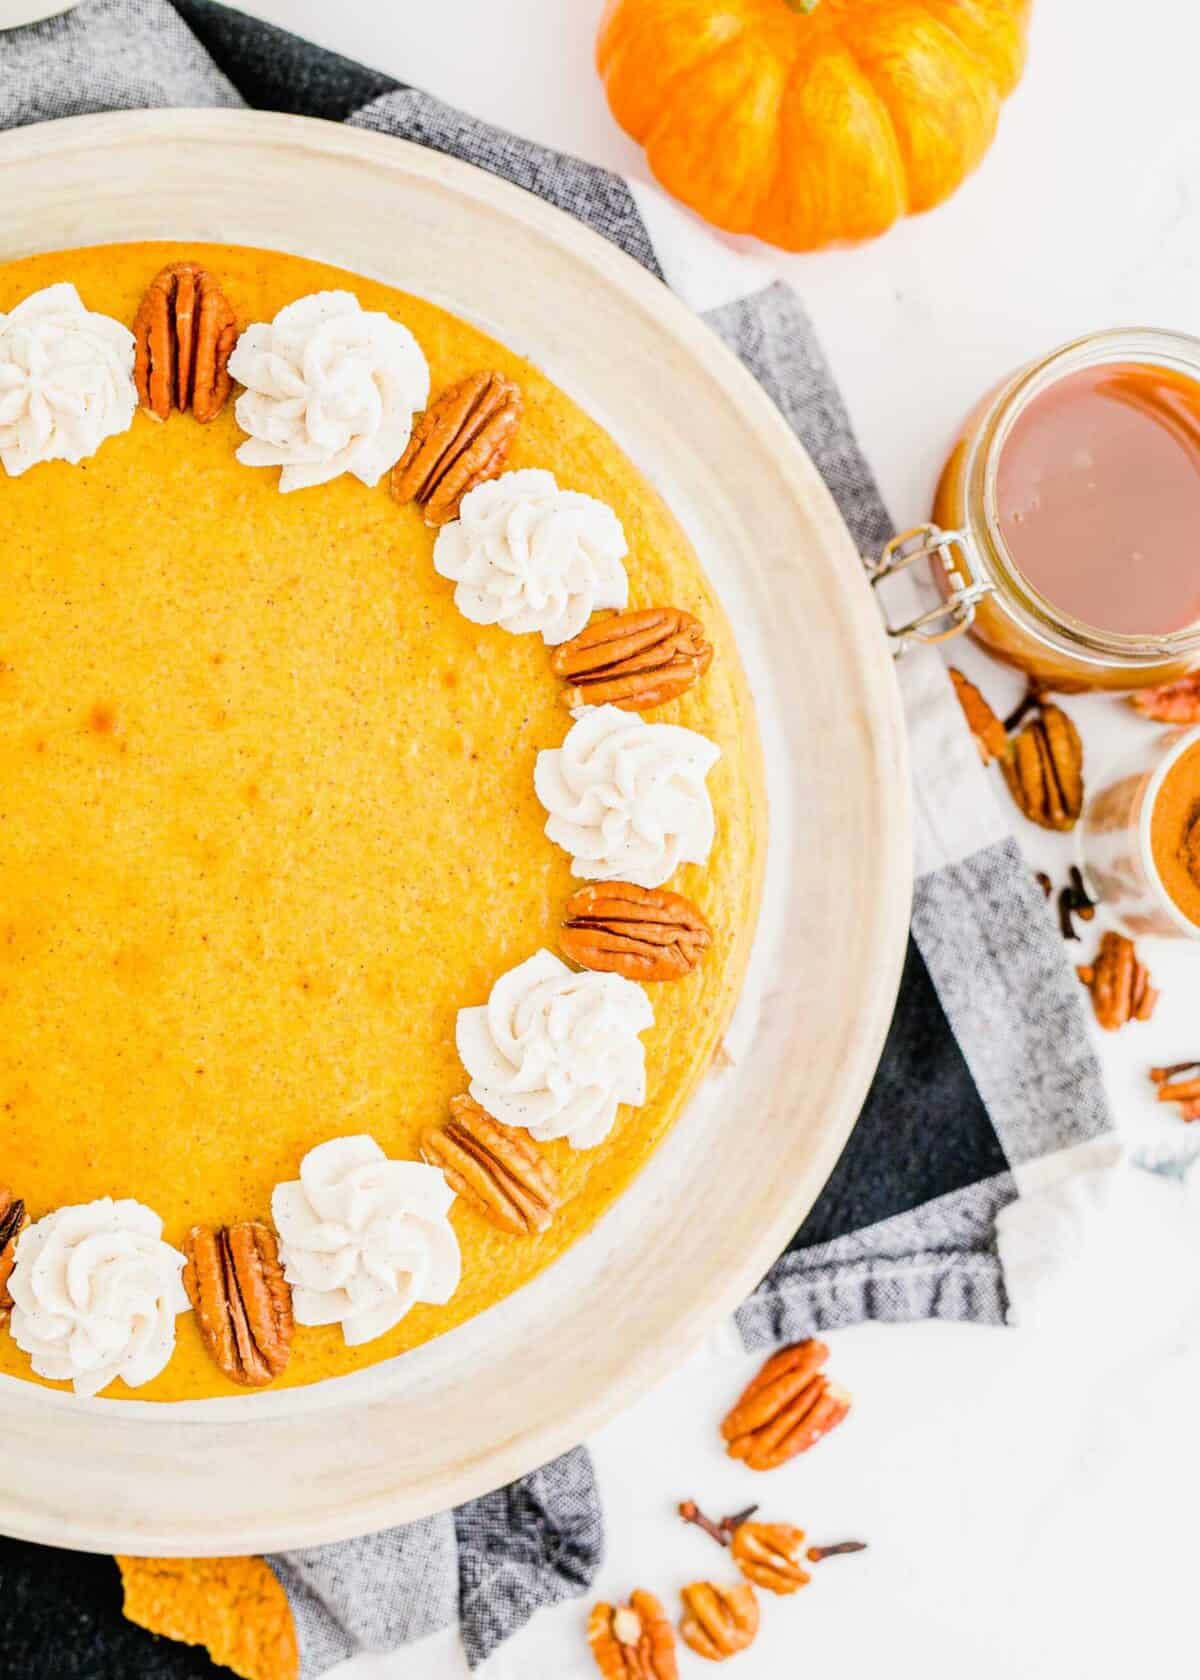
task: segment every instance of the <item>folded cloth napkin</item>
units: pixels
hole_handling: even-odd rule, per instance
[[[735,1317],[744,1346],[763,1346],[871,1318],[1005,1321],[1007,1296],[996,1236],[996,1216],[1108,1153],[1110,1122],[1075,983],[1039,891],[993,799],[936,652],[922,650],[901,663],[912,748],[917,826],[913,927],[896,1014],[874,1085],[841,1161],[794,1241]],[[417,91],[207,0],[88,0],[65,17],[0,36],[0,127],[90,111],[161,105],[252,105],[338,119],[427,145],[515,181],[590,224],[678,291],[745,362],[777,403],[820,469],[864,555],[876,555],[892,528],[800,300],[762,261],[733,254],[652,190],[493,129]],[[355,1542],[271,1558],[295,1609],[306,1680],[357,1650],[387,1651],[457,1621],[470,1662],[478,1665],[540,1606],[586,1591],[600,1560],[603,1529],[587,1454],[579,1448],[517,1483],[445,1515]],[[55,1554],[11,1545],[0,1560],[20,1591],[0,1594],[0,1638],[10,1651],[29,1623],[4,1624],[52,1581],[54,1673],[173,1675],[209,1673],[201,1657],[146,1642],[108,1616],[94,1574],[57,1568]],[[1010,1223],[1018,1256],[1037,1244],[1036,1219]],[[81,1598],[77,1621],[61,1613],[63,1588]]]

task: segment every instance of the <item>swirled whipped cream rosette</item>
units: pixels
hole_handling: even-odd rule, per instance
[[[281,467],[279,490],[286,492],[318,485],[349,473],[373,487],[402,455],[410,437],[414,413],[425,406],[429,391],[429,371],[422,351],[410,331],[385,313],[364,311],[352,292],[331,291],[312,294],[282,308],[270,323],[253,323],[240,337],[228,361],[229,374],[246,387],[234,406],[237,423],[250,436],[237,450],[237,460],[254,467]]]
[[[649,889],[664,885],[682,863],[705,863],[714,840],[715,820],[705,778],[720,756],[720,749],[705,737],[680,726],[652,723],[612,705],[576,708],[574,724],[560,748],[540,751],[535,768],[535,790],[549,817],[544,828],[548,837],[571,854],[573,874],[588,880],[621,880]]]
[[[347,1345],[361,1345],[394,1328],[416,1302],[446,1305],[459,1285],[461,1262],[458,1241],[446,1217],[455,1198],[441,1171],[418,1162],[391,1160],[369,1134],[333,1139],[312,1149],[301,1163],[299,1179],[276,1186],[271,1204],[285,1275],[293,1290],[293,1311],[297,1324],[312,1326],[340,1324]]]
[[[641,1105],[646,1095],[645,1054],[638,1035],[653,1024],[653,1009],[642,987],[616,974],[572,970],[550,952],[543,949],[496,981],[486,1005],[458,1011],[457,1048],[470,1077],[470,1094],[491,1116],[507,1125],[525,1128],[538,1142],[565,1137],[574,1148],[593,1148],[609,1134],[621,1103]]]
[[[513,633],[539,632],[547,645],[557,645],[577,635],[596,609],[625,606],[629,589],[623,561],[628,549],[623,529],[613,509],[592,496],[559,488],[553,474],[540,468],[510,471],[471,490],[462,500],[458,519],[442,528],[434,548],[434,565],[439,574],[456,582],[455,605],[472,623],[496,624]]]
[[[117,320],[87,310],[75,286],[64,281],[27,296],[7,314],[0,312],[0,460],[9,476],[18,476],[36,464],[59,459],[75,464],[94,454],[106,438],[128,430],[138,405],[133,373],[135,344],[132,333]]]
[[[11,1332],[18,1346],[29,1355],[36,1374],[53,1381],[71,1381],[77,1394],[95,1396],[118,1377],[133,1388],[148,1382],[164,1369],[175,1348],[175,1316],[191,1308],[180,1278],[185,1256],[162,1240],[162,1221],[153,1211],[134,1200],[104,1199],[60,1209],[29,1226],[19,1239],[9,1288],[12,1299]]]

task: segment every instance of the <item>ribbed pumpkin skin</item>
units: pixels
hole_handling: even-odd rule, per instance
[[[608,0],[597,43],[597,63],[615,119],[645,149],[651,170],[668,191],[718,227],[794,251],[875,237],[904,214],[928,209],[948,197],[983,157],[995,133],[1000,105],[1022,75],[1032,0],[820,0],[811,14],[794,11],[785,0]]]

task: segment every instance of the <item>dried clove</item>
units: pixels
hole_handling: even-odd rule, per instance
[[[1064,939],[1078,942],[1079,936],[1074,925],[1074,918],[1088,923],[1095,918],[1096,904],[1088,894],[1079,867],[1072,865],[1069,871],[1069,883],[1060,890],[1058,897],[1058,909],[1061,929]]]
[[[818,1563],[828,1558],[841,1555],[847,1555],[867,1550],[867,1543],[858,1541],[846,1541],[826,1546],[816,1546],[808,1548],[806,1555],[809,1562]]]
[[[706,1517],[693,1500],[679,1503],[678,1513],[684,1521],[698,1527],[723,1546],[728,1546],[736,1529],[751,1518],[759,1506],[753,1505],[733,1515],[724,1517],[717,1523]]]

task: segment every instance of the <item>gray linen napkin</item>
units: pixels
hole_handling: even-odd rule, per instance
[[[913,928],[900,999],[877,1079],[846,1151],[803,1229],[735,1318],[746,1347],[764,1346],[868,1319],[948,1318],[1002,1324],[1007,1300],[993,1232],[996,1213],[1034,1183],[1063,1170],[1111,1125],[1074,982],[1028,869],[989,796],[938,657],[925,652],[904,663],[904,688],[913,749],[918,838]],[[172,105],[255,105],[329,117],[422,143],[515,181],[591,225],[660,277],[678,275],[704,261],[680,217],[644,188],[476,121],[415,90],[207,0],[89,0],[66,17],[0,36],[0,127],[89,111]],[[477,1665],[539,1607],[586,1591],[600,1562],[603,1526],[587,1453],[578,1448],[528,1477],[454,1512],[358,1541],[271,1558],[296,1610],[306,1680],[357,1650],[387,1651],[457,1621],[470,1662]],[[704,317],[766,387],[822,472],[864,554],[876,554],[892,529],[808,319],[794,292],[747,264],[745,286]],[[148,1653],[139,1673],[158,1673]]]

